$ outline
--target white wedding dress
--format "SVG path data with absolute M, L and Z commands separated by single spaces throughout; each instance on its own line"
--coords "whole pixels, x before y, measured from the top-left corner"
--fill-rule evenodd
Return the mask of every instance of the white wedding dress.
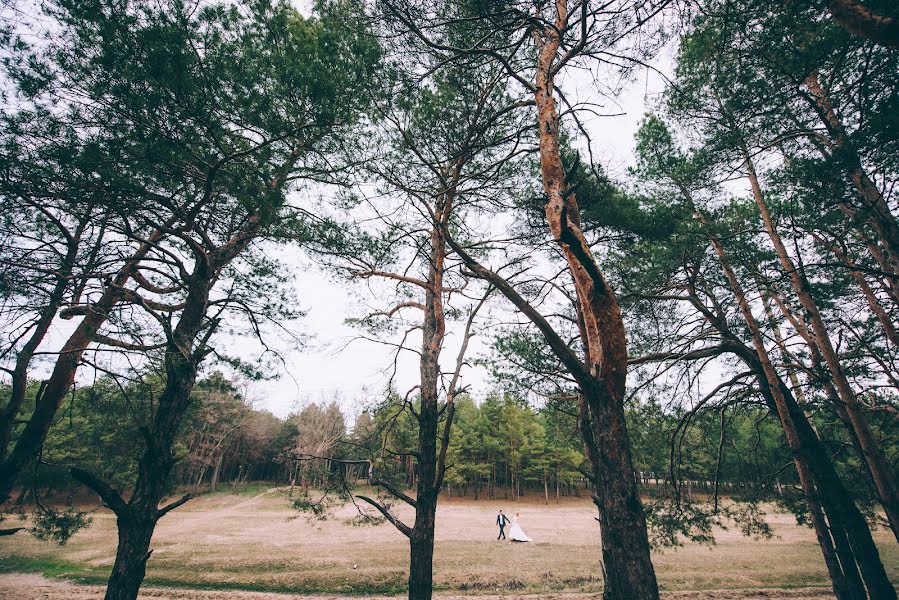
M 511 526 L 509 533 L 509 538 L 511 541 L 522 542 L 532 542 L 533 540 L 525 534 L 520 525 L 517 517 L 512 519 Z

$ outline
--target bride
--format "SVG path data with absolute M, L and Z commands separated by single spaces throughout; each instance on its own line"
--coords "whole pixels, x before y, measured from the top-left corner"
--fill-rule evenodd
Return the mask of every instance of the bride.
M 509 540 L 516 542 L 531 542 L 533 540 L 525 534 L 521 527 L 519 522 L 520 512 L 516 512 L 515 516 L 512 520 L 509 536 Z

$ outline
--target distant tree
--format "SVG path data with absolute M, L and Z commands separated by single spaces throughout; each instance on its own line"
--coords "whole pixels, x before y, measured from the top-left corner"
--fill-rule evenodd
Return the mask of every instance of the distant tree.
M 330 469 L 330 458 L 335 457 L 338 443 L 344 440 L 347 432 L 344 417 L 337 403 L 333 401 L 328 404 L 310 403 L 288 419 L 295 426 L 296 434 L 284 450 L 293 466 L 291 477 L 291 496 L 297 476 L 300 478 L 300 485 L 305 488 L 309 485 L 321 484 Z
M 198 492 L 200 485 L 209 473 L 209 490 L 215 493 L 227 453 L 233 441 L 251 414 L 251 410 L 230 381 L 218 372 L 196 383 L 193 392 L 193 396 L 196 408 L 195 414 L 187 416 L 188 433 L 186 466 L 189 470 L 194 494 Z

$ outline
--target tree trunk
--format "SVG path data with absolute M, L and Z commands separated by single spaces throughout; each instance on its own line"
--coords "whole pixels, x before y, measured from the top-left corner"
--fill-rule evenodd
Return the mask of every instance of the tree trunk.
M 842 263 L 846 266 L 849 273 L 862 292 L 870 309 L 880 323 L 887 338 L 892 343 L 893 347 L 899 349 L 899 333 L 886 310 L 881 304 L 874 291 L 868 283 L 863 273 L 855 265 L 844 250 L 835 242 L 828 244 L 822 240 L 820 241 L 826 244 Z
M 119 541 L 116 560 L 107 587 L 106 600 L 136 600 L 145 572 L 146 562 L 149 557 L 149 546 L 158 519 L 165 513 L 157 508 L 164 495 L 165 487 L 174 464 L 172 445 L 183 415 L 187 408 L 196 377 L 196 366 L 178 358 L 167 356 L 167 384 L 159 399 L 153 430 L 148 436 L 147 445 L 138 468 L 138 478 L 126 510 L 118 511 Z
M 431 600 L 432 594 L 434 535 L 436 507 L 438 498 L 437 479 L 437 433 L 439 418 L 437 402 L 438 365 L 427 363 L 422 358 L 422 403 L 419 410 L 418 469 L 418 481 L 416 491 L 415 522 L 410 533 L 410 562 L 408 599 L 413 600 Z M 426 367 L 430 372 L 424 374 Z
M 626 435 L 622 403 L 610 401 L 598 383 L 590 397 L 581 394 L 579 423 L 592 469 L 595 487 L 594 501 L 599 510 L 604 576 L 604 600 L 616 600 L 634 598 L 658 598 L 658 589 L 651 561 L 644 514 L 633 470 L 629 447 L 620 445 L 620 436 Z
M 747 152 L 745 159 L 753 194 L 760 211 L 763 221 L 782 265 L 803 308 L 808 316 L 814 336 L 812 340 L 820 352 L 829 370 L 835 387 L 843 404 L 851 426 L 862 450 L 862 455 L 874 481 L 878 495 L 895 537 L 899 542 L 899 495 L 893 473 L 863 413 L 833 345 L 816 302 L 812 296 L 809 284 L 788 253 L 770 215 L 752 160 Z M 897 233 L 897 250 L 899 250 L 899 233 Z
M 151 552 L 149 548 L 156 521 L 155 514 L 138 516 L 129 511 L 117 518 L 118 536 L 118 543 L 115 561 L 107 586 L 105 600 L 133 600 L 137 598 L 140 587 L 145 576 L 146 564 Z
M 605 575 L 604 600 L 618 600 L 627 598 L 658 599 L 658 588 L 651 560 L 644 513 L 637 490 L 624 417 L 623 404 L 627 364 L 626 337 L 621 313 L 613 291 L 606 282 L 593 257 L 580 226 L 580 214 L 574 191 L 568 188 L 560 147 L 560 120 L 553 92 L 553 69 L 560 47 L 560 34 L 568 20 L 566 3 L 557 3 L 556 27 L 543 27 L 536 68 L 535 102 L 537 109 L 541 174 L 546 201 L 545 212 L 550 231 L 565 257 L 577 294 L 581 335 L 589 376 L 580 381 L 579 424 L 593 473 L 600 519 Z
M 60 405 L 71 389 L 81 358 L 102 325 L 106 322 L 109 313 L 120 297 L 119 289 L 128 282 L 140 262 L 163 236 L 161 229 L 156 229 L 123 266 L 98 300 L 87 313 L 63 346 L 48 380 L 35 404 L 34 410 L 11 451 L 0 464 L 0 503 L 6 501 L 15 482 L 22 471 L 34 460 L 43 444 L 50 426 Z M 164 225 L 169 228 L 176 220 L 171 217 Z
M 172 449 L 181 422 L 190 402 L 190 397 L 196 380 L 198 367 L 206 349 L 200 346 L 198 340 L 205 324 L 210 292 L 221 269 L 247 247 L 262 223 L 257 215 L 252 215 L 243 229 L 226 243 L 196 262 L 186 286 L 188 291 L 180 317 L 174 329 L 168 334 L 164 360 L 166 379 L 164 388 L 158 399 L 151 427 L 147 428 L 144 437 L 145 448 L 138 466 L 138 476 L 128 505 L 115 509 L 125 532 L 120 533 L 120 545 L 123 541 L 126 547 L 118 549 L 117 558 L 107 589 L 107 600 L 135 600 L 145 572 L 145 563 L 149 556 L 148 549 L 157 520 L 169 511 L 188 500 L 190 495 L 161 509 L 158 508 L 175 461 Z M 120 497 L 116 504 L 124 504 Z
M 69 240 L 66 253 L 56 275 L 58 281 L 49 295 L 45 306 L 39 311 L 29 338 L 16 355 L 15 365 L 10 374 L 10 397 L 6 405 L 0 408 L 0 460 L 6 458 L 16 421 L 25 399 L 28 382 L 28 372 L 35 352 L 44 339 L 62 303 L 64 295 L 69 287 L 70 278 L 78 253 L 78 247 L 83 230 L 83 225 Z M 38 393 L 38 399 L 42 396 L 45 389 L 42 385 Z M 4 502 L 6 497 L 0 497 L 0 503 Z M 9 490 L 5 493 L 8 497 Z
M 224 451 L 221 451 L 218 456 L 218 458 L 211 478 L 210 485 L 210 492 L 216 492 L 216 490 L 220 475 L 224 458 Z
M 830 522 L 843 527 L 849 537 L 853 550 L 846 555 L 847 566 L 831 573 L 835 592 L 849 598 L 865 597 L 864 590 L 846 590 L 846 585 L 852 582 L 844 576 L 858 564 L 872 599 L 892 600 L 896 598 L 895 590 L 889 582 L 866 522 L 846 491 L 817 435 L 786 385 L 781 381 L 769 357 L 761 330 L 754 316 L 744 291 L 736 276 L 720 241 L 713 235 L 703 214 L 694 210 L 698 219 L 708 234 L 729 285 L 737 300 L 740 311 L 752 338 L 754 352 L 735 339 L 736 351 L 756 373 L 762 393 L 771 410 L 779 417 L 798 472 L 804 493 L 812 510 L 818 505 L 819 498 Z M 833 553 L 821 530 L 820 542 L 823 555 L 828 568 L 834 568 Z M 732 336 L 721 322 L 714 324 L 728 337 Z M 818 496 L 814 492 L 812 485 L 817 485 Z M 824 526 L 819 521 L 815 528 Z M 804 478 L 804 474 L 810 474 L 811 478 Z
M 433 585 L 433 561 L 434 541 L 432 532 L 430 536 L 425 534 L 419 535 L 414 534 L 410 539 L 410 548 L 411 554 L 410 563 L 408 599 L 413 600 L 431 600 Z
M 899 47 L 899 19 L 876 13 L 867 6 L 857 0 L 828 0 L 827 5 L 829 10 L 835 19 L 847 30 L 853 33 L 885 46 Z
M 433 588 L 433 563 L 435 520 L 437 500 L 436 494 L 428 494 L 417 497 L 416 520 L 410 538 L 410 565 L 408 585 L 409 585 L 408 596 L 409 600 L 431 600 Z
M 834 156 L 843 166 L 857 192 L 869 221 L 887 251 L 888 269 L 894 276 L 899 276 L 899 224 L 882 194 L 865 170 L 857 150 L 849 139 L 841 119 L 832 103 L 829 95 L 820 83 L 817 71 L 813 71 L 803 82 L 811 95 L 812 107 L 818 114 L 828 132 L 834 147 Z
M 545 504 L 548 505 L 549 503 L 549 498 L 548 477 L 547 470 L 548 469 L 544 468 L 543 477 L 543 483 L 545 500 Z

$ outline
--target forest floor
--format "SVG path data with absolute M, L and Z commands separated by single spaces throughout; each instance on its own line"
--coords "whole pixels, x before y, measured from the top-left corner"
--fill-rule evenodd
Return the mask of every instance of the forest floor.
M 199 497 L 163 518 L 157 528 L 146 578 L 146 597 L 169 600 L 298 600 L 308 598 L 289 594 L 314 594 L 317 600 L 348 595 L 379 597 L 403 592 L 409 550 L 406 539 L 390 525 L 351 525 L 355 510 L 351 505 L 337 509 L 329 519 L 317 521 L 295 511 L 286 495 L 275 490 L 258 490 L 250 495 L 214 494 Z M 589 499 L 563 498 L 561 503 L 545 505 L 536 495 L 517 502 L 505 500 L 442 499 L 437 518 L 434 586 L 442 600 L 477 597 L 577 599 L 601 589 L 601 569 L 598 559 L 599 533 Z M 812 529 L 797 526 L 792 516 L 772 511 L 768 515 L 775 537 L 766 541 L 743 537 L 738 530 L 717 530 L 715 547 L 692 545 L 655 554 L 653 560 L 664 596 L 670 600 L 777 598 L 813 600 L 829 597 L 827 576 Z M 93 513 L 93 524 L 62 547 L 21 534 L 0 539 L 0 599 L 93 600 L 102 596 L 102 587 L 114 558 L 116 540 L 114 516 L 103 508 Z M 536 541 L 525 545 L 496 540 L 495 514 L 501 507 L 507 514 L 520 510 L 523 529 Z M 875 534 L 892 581 L 899 582 L 899 546 L 882 530 Z

